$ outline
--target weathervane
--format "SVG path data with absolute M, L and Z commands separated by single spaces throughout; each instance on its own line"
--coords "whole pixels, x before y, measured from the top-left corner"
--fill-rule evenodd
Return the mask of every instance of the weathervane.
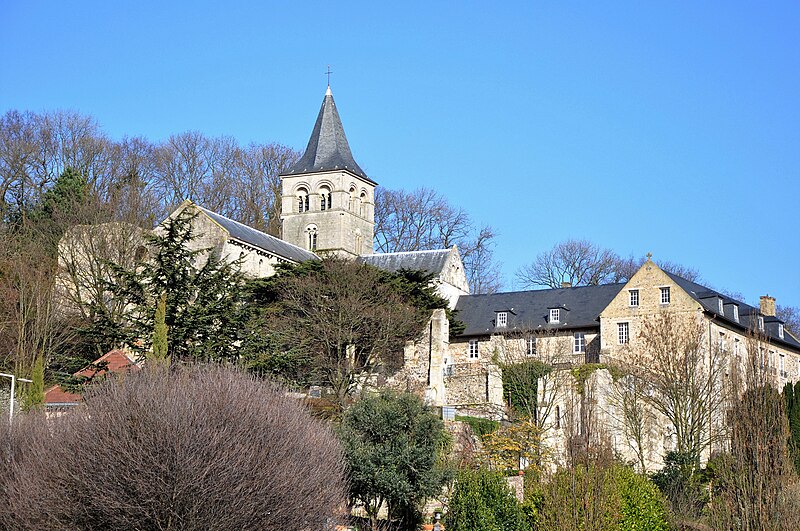
M 330 75 L 332 72 L 330 68 L 330 65 L 328 65 L 326 73 L 327 75 L 327 82 L 329 88 L 330 86 Z

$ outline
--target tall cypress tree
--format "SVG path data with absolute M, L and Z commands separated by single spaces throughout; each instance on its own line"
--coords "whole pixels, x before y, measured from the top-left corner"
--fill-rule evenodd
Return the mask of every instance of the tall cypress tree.
M 796 382 L 793 387 L 792 383 L 787 383 L 784 388 L 784 397 L 786 405 L 786 412 L 789 422 L 790 434 L 789 447 L 795 468 L 800 474 L 800 382 Z

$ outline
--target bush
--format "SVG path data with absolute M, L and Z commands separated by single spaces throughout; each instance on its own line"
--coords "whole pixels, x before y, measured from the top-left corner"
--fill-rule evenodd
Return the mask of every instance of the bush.
M 12 529 L 283 529 L 323 529 L 345 505 L 344 469 L 338 442 L 324 424 L 311 418 L 301 405 L 285 396 L 280 388 L 229 369 L 196 367 L 167 370 L 147 370 L 111 379 L 88 389 L 84 407 L 47 423 L 25 419 L 7 436 L 12 448 L 22 448 L 24 453 L 16 454 L 4 486 L 8 501 L 0 520 Z
M 666 501 L 652 482 L 623 465 L 598 459 L 590 459 L 583 463 L 577 463 L 574 468 L 559 470 L 543 488 L 543 501 L 541 513 L 541 521 L 544 529 L 605 529 L 638 530 L 669 530 L 669 514 L 666 508 Z
M 486 470 L 459 472 L 450 500 L 448 511 L 445 517 L 445 526 L 450 531 L 530 531 L 531 528 L 527 521 L 526 516 L 502 474 Z

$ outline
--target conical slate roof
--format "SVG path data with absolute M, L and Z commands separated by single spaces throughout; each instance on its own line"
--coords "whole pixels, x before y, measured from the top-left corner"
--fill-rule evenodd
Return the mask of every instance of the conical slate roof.
M 312 133 L 305 152 L 299 161 L 286 171 L 283 175 L 292 175 L 344 169 L 371 182 L 365 173 L 354 160 L 339 116 L 329 87 L 328 87 Z

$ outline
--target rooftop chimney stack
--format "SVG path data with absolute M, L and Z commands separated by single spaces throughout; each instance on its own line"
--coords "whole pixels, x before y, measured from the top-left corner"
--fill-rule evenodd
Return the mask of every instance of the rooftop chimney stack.
M 776 299 L 767 295 L 760 297 L 760 312 L 765 316 L 772 317 L 776 316 Z

